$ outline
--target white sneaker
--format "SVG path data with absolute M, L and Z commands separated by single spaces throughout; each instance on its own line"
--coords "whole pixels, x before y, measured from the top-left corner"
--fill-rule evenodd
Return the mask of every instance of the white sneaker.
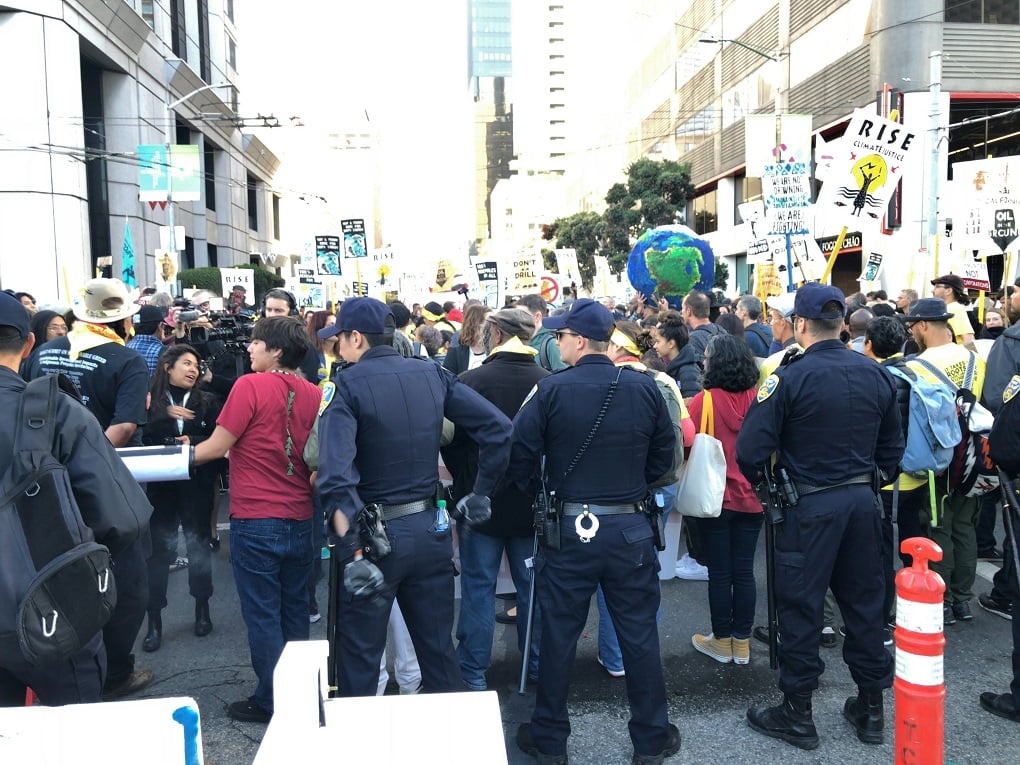
M 703 566 L 693 559 L 686 552 L 683 557 L 676 563 L 676 576 L 681 579 L 693 581 L 708 581 L 709 575 L 707 567 Z

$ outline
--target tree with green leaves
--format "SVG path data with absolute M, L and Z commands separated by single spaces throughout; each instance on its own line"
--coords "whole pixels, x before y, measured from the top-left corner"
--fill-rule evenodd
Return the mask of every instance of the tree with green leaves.
M 690 166 L 670 160 L 656 161 L 643 157 L 628 166 L 626 183 L 613 184 L 606 196 L 607 208 L 602 217 L 604 226 L 601 232 L 604 244 L 602 254 L 607 255 L 612 271 L 618 272 L 625 268 L 633 241 L 647 229 L 675 223 L 681 211 L 696 191 L 690 181 Z
M 599 254 L 603 246 L 602 233 L 604 226 L 602 216 L 593 212 L 580 212 L 564 218 L 558 218 L 551 224 L 542 226 L 542 237 L 546 240 L 555 240 L 558 248 L 572 249 L 576 251 L 582 286 L 586 289 L 591 289 L 595 275 L 594 255 Z

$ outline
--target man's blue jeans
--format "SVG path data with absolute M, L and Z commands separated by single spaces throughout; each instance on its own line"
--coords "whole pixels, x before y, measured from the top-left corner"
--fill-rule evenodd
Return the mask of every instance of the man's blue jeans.
M 308 601 L 306 586 L 313 559 L 312 536 L 312 519 L 301 521 L 271 518 L 257 519 L 232 518 L 230 541 L 232 566 L 243 618 L 247 628 L 252 665 L 259 680 L 254 695 L 256 704 L 268 711 L 273 712 L 273 672 L 286 641 L 307 640 L 309 636 Z
M 524 562 L 533 554 L 534 542 L 533 537 L 496 537 L 464 529 L 463 524 L 459 529 L 459 552 L 461 568 L 461 603 L 457 629 L 457 655 L 465 684 L 470 688 L 481 690 L 487 688 L 485 674 L 490 665 L 495 623 L 494 612 L 496 580 L 505 548 L 512 578 L 517 591 L 517 619 L 518 649 L 523 655 L 529 602 L 530 574 Z M 530 677 L 537 677 L 539 645 L 541 631 L 539 613 L 536 609 L 528 673 Z

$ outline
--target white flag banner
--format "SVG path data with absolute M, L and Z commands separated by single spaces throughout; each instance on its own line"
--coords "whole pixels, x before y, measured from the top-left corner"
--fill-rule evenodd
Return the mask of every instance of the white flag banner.
M 793 162 L 809 163 L 811 159 L 811 151 L 812 115 L 785 114 L 780 116 L 765 114 L 756 114 L 745 116 L 745 141 L 746 175 L 750 177 L 759 177 L 763 175 L 765 166 L 776 162 L 777 154 L 780 163 Z M 780 127 L 777 132 L 777 119 Z

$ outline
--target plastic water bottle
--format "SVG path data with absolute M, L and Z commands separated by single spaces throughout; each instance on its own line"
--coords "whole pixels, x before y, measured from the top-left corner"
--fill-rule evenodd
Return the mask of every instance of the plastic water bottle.
M 438 534 L 443 533 L 449 530 L 450 522 L 450 517 L 446 507 L 446 500 L 438 500 L 435 521 L 431 529 L 432 532 Z

